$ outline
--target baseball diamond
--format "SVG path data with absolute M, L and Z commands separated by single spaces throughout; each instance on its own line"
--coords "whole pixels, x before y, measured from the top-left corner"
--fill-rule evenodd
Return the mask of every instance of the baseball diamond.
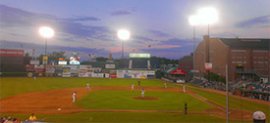
M 164 88 L 163 82 L 157 79 L 141 80 L 141 86 L 136 85 L 133 90 L 130 89 L 130 85 L 138 80 L 136 79 L 121 79 L 91 78 L 51 78 L 41 77 L 36 79 L 28 78 L 1 78 L 0 84 L 1 89 L 0 110 L 1 116 L 10 115 L 18 117 L 22 119 L 27 119 L 28 114 L 35 113 L 39 119 L 43 119 L 47 122 L 75 122 L 78 118 L 83 121 L 88 122 L 144 122 L 153 121 L 162 122 L 166 118 L 166 122 L 200 122 L 200 120 L 204 120 L 208 122 L 225 122 L 225 93 L 220 91 L 195 87 L 191 85 L 186 85 L 186 92 L 183 92 L 182 88 L 183 84 L 169 83 L 167 88 Z M 230 95 L 230 100 L 231 104 L 230 109 L 230 118 L 231 122 L 252 122 L 252 112 L 259 110 L 264 111 L 268 116 L 270 111 L 268 110 L 270 103 L 268 102 Z M 71 98 L 73 91 L 77 93 L 77 100 L 73 103 Z M 141 98 L 141 88 L 144 88 L 145 92 L 145 96 Z M 85 88 L 86 83 L 91 83 L 91 90 Z M 187 103 L 187 115 L 184 114 L 184 104 Z M 109 117 L 105 120 L 100 117 Z M 141 119 L 142 114 L 145 119 Z M 125 117 L 120 117 L 124 114 Z M 117 119 L 112 118 L 117 116 Z

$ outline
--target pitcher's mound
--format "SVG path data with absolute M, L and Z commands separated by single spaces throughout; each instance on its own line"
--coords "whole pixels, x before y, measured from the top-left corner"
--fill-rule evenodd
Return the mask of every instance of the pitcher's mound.
M 151 97 L 147 96 L 143 97 L 139 96 L 137 97 L 133 97 L 134 99 L 141 100 L 158 100 L 158 98 L 156 97 Z

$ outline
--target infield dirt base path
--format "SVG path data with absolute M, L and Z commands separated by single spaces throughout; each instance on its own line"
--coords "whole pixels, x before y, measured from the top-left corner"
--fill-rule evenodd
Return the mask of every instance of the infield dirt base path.
M 30 114 L 31 113 L 55 114 L 62 113 L 69 113 L 83 111 L 83 110 L 72 103 L 72 94 L 75 90 L 77 92 L 77 96 L 79 99 L 84 96 L 88 92 L 84 89 L 80 88 L 74 88 L 70 89 L 52 90 L 49 91 L 43 92 L 37 92 L 22 94 L 10 97 L 0 100 L 0 112 L 13 113 L 26 113 Z
M 114 109 L 84 109 L 79 107 L 72 103 L 72 94 L 75 90 L 77 93 L 77 98 L 80 99 L 88 93 L 99 90 L 132 90 L 127 86 L 98 86 L 92 87 L 89 91 L 85 88 L 69 88 L 65 89 L 53 90 L 42 92 L 35 92 L 23 94 L 18 95 L 6 98 L 0 100 L 0 113 L 23 113 L 28 114 L 32 113 L 43 114 L 62 114 L 66 113 L 85 112 L 159 112 L 180 113 L 184 114 L 182 111 L 170 110 L 136 110 Z M 225 118 L 225 108 L 189 90 L 186 93 L 201 101 L 213 106 L 214 108 L 205 111 L 199 112 L 187 112 L 190 114 L 208 114 L 214 116 L 220 117 L 221 118 Z M 248 111 L 240 110 L 230 109 L 230 119 L 244 119 L 251 120 L 252 113 Z M 181 88 L 173 88 L 151 87 L 144 87 L 145 90 L 150 91 L 178 92 L 183 93 Z M 140 87 L 137 87 L 135 89 L 139 91 Z M 263 101 L 262 104 L 266 104 Z M 133 98 L 136 99 L 138 98 Z M 146 100 L 148 99 L 143 99 Z

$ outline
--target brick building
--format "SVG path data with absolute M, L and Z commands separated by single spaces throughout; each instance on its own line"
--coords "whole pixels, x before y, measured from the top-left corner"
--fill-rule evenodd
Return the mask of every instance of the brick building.
M 212 65 L 212 69 L 210 71 L 222 76 L 226 75 L 225 69 L 227 63 L 228 66 L 228 73 L 229 81 L 240 79 L 252 79 L 261 77 L 266 79 L 270 74 L 269 70 L 270 54 L 269 49 L 270 43 L 270 39 L 251 39 L 229 38 L 209 38 L 209 36 L 204 36 L 203 40 L 196 49 L 195 54 L 195 69 L 200 71 L 201 74 L 207 72 L 205 69 L 205 62 L 209 61 Z

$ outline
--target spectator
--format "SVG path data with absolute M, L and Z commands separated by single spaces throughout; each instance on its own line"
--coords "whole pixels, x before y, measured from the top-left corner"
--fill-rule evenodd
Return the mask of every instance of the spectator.
M 37 118 L 34 113 L 32 113 L 29 118 L 29 121 L 36 121 L 37 119 Z

